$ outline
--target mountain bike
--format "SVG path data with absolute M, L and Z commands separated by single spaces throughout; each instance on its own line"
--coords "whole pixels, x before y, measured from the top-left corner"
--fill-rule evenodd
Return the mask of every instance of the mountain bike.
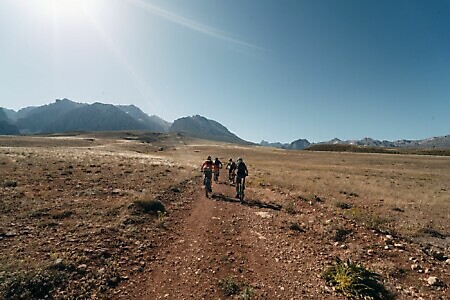
M 215 170 L 214 173 L 214 181 L 217 182 L 218 182 L 219 176 L 219 170 Z
M 203 182 L 205 189 L 205 195 L 208 199 L 209 197 L 209 193 L 212 193 L 211 180 L 211 176 L 207 176 L 206 172 L 204 172 L 204 178 Z
M 231 184 L 234 184 L 235 182 L 236 173 L 235 171 L 231 171 L 233 172 L 229 173 L 229 180 Z
M 245 177 L 241 178 L 238 178 L 237 183 L 236 192 L 237 190 L 237 195 L 241 203 L 243 203 L 244 199 L 245 181 Z

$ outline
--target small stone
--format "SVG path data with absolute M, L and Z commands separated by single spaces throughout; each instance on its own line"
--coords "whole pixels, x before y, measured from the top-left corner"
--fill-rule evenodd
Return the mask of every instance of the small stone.
M 367 251 L 367 254 L 371 256 L 372 255 L 374 254 L 374 250 L 370 249 Z
M 415 271 L 419 269 L 421 267 L 417 264 L 412 264 L 411 266 L 411 270 Z
M 54 265 L 56 266 L 60 266 L 62 264 L 63 260 L 61 258 L 57 258 L 59 259 L 56 259 Z
M 400 249 L 404 249 L 404 245 L 400 243 L 395 243 L 394 246 L 395 247 Z
M 431 286 L 439 286 L 441 283 L 439 279 L 435 276 L 431 276 L 427 279 L 427 283 Z
M 446 262 L 446 264 L 450 265 L 450 259 L 447 259 Z

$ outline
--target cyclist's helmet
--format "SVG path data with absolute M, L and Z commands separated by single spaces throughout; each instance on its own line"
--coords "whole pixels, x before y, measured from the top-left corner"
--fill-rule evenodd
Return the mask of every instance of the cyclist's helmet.
M 209 156 L 208 155 L 207 160 L 211 160 L 211 156 Z
M 232 158 L 230 158 L 229 160 L 231 163 L 232 159 Z
M 237 161 L 243 161 L 243 160 L 240 156 Z

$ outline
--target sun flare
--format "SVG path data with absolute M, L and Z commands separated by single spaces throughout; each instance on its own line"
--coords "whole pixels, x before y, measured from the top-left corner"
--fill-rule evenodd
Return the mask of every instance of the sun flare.
M 47 18 L 74 19 L 82 19 L 89 13 L 96 9 L 96 5 L 98 4 L 98 1 L 92 0 L 38 0 L 33 3 L 32 8 L 35 14 L 41 15 Z

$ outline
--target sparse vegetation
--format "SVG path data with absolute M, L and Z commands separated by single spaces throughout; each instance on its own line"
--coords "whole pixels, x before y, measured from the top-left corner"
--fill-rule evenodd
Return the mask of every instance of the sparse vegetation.
M 75 139 L 35 137 L 16 137 L 3 141 L 1 136 L 0 158 L 0 209 L 3 221 L 0 230 L 0 240 L 5 245 L 0 252 L 0 285 L 40 268 L 65 278 L 62 283 L 57 277 L 47 298 L 67 299 L 156 298 L 169 294 L 168 299 L 183 295 L 195 298 L 229 299 L 310 297 L 316 299 L 329 299 L 334 288 L 325 288 L 313 274 L 321 274 L 322 262 L 337 254 L 359 259 L 361 263 L 385 276 L 384 284 L 395 289 L 399 299 L 422 298 L 445 298 L 450 280 L 447 270 L 449 225 L 447 217 L 450 205 L 447 200 L 450 171 L 450 160 L 445 157 L 437 157 L 296 151 L 270 151 L 202 141 L 169 141 L 146 143 L 114 141 L 114 133 L 107 133 L 108 139 L 96 138 L 95 144 Z M 248 163 L 250 173 L 246 205 L 239 205 L 232 200 L 234 187 L 227 184 L 216 185 L 214 202 L 199 195 L 201 182 L 197 165 L 209 154 L 235 158 L 242 155 Z M 240 290 L 227 297 L 218 282 L 228 274 Z M 165 209 L 152 209 L 144 203 L 135 203 L 135 198 L 149 203 L 156 195 Z M 18 187 L 4 188 L 1 183 L 7 178 L 17 180 Z M 202 280 L 197 288 L 186 283 L 186 277 Z M 290 200 L 297 212 L 296 216 L 287 213 L 286 206 Z M 428 284 L 427 279 L 436 276 L 445 286 Z M 280 168 L 280 162 L 290 157 L 290 168 Z M 74 172 L 68 178 L 60 175 L 71 166 Z M 14 272 L 3 272 L 6 265 L 14 266 Z M 254 285 L 246 285 L 243 278 L 252 278 Z M 3 297 L 1 290 L 0 298 L 17 299 L 21 296 Z M 161 145 L 163 152 L 155 152 Z M 179 276 L 181 269 L 186 276 Z
M 3 187 L 9 188 L 13 187 L 17 187 L 17 181 L 8 179 L 6 180 L 4 180 L 2 184 Z
M 158 212 L 166 212 L 166 209 L 163 203 L 159 200 L 155 199 L 156 200 L 136 200 L 134 201 L 132 206 L 137 212 L 146 213 L 158 214 Z
M 343 209 L 351 209 L 352 207 L 352 205 L 348 203 L 339 201 L 337 202 L 336 203 L 336 207 Z
M 296 222 L 291 222 L 289 226 L 289 229 L 297 232 L 304 232 L 305 230 Z
M 242 299 L 246 300 L 251 299 L 254 295 L 255 293 L 253 288 L 249 285 L 245 283 L 241 284 L 236 281 L 232 276 L 227 276 L 227 277 L 221 280 L 220 280 L 218 284 L 220 289 L 221 289 L 225 296 L 237 296 L 238 299 Z
M 252 298 L 254 295 L 255 294 L 254 290 L 251 286 L 245 285 L 244 285 L 241 290 L 241 291 L 239 295 L 239 299 L 247 300 Z
M 236 295 L 239 293 L 240 289 L 240 287 L 233 277 L 229 276 L 219 281 L 219 286 L 225 295 L 228 296 Z
M 333 235 L 333 240 L 337 242 L 343 242 L 346 240 L 347 236 L 351 234 L 353 230 L 349 229 L 342 228 L 338 228 L 334 230 Z
M 70 210 L 63 210 L 65 211 L 58 212 L 52 215 L 53 219 L 64 219 L 70 217 L 74 212 Z
M 432 237 L 441 238 L 439 239 L 444 239 L 448 236 L 447 235 L 442 233 L 438 230 L 435 229 L 430 226 L 426 226 L 426 227 L 420 229 L 418 233 L 418 235 L 427 235 Z
M 382 284 L 380 275 L 368 270 L 363 266 L 361 264 L 352 262 L 350 259 L 344 262 L 340 258 L 336 258 L 335 264 L 327 268 L 323 274 L 323 277 L 327 283 L 333 286 L 337 292 L 343 294 L 347 299 L 389 299 L 389 294 Z
M 41 299 L 49 297 L 54 289 L 64 281 L 66 277 L 64 273 L 55 270 L 41 269 L 36 269 L 38 270 L 19 271 L 8 273 L 4 272 L 0 273 L 1 291 L 4 299 Z
M 165 229 L 166 228 L 167 212 L 164 212 L 158 211 L 158 215 L 157 228 Z
M 288 213 L 293 215 L 297 213 L 297 212 L 294 201 L 290 200 L 292 201 L 288 201 L 284 206 L 284 210 Z

